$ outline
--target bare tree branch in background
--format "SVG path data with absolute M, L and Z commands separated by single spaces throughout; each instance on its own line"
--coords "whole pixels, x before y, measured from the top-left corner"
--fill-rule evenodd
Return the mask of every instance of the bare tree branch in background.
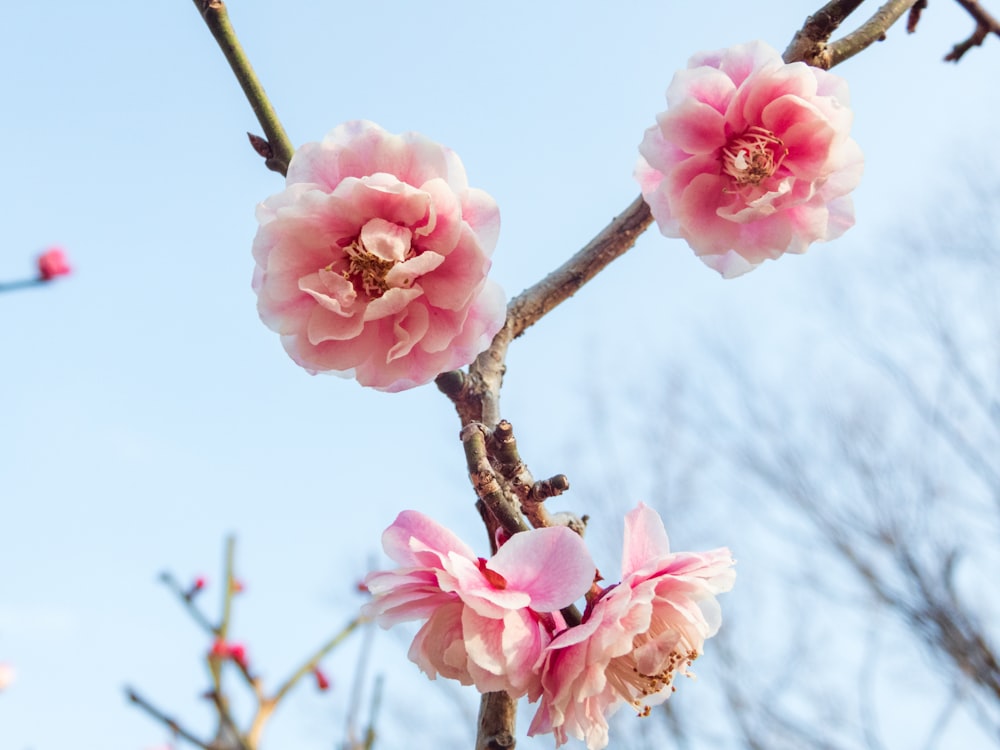
M 699 367 L 697 380 L 672 367 L 666 406 L 651 411 L 648 393 L 638 398 L 647 425 L 642 449 L 663 444 L 663 455 L 644 457 L 656 476 L 643 494 L 675 520 L 670 533 L 685 532 L 683 507 L 730 499 L 716 532 L 730 540 L 741 565 L 743 600 L 716 637 L 716 662 L 709 681 L 723 690 L 712 699 L 719 721 L 710 728 L 683 717 L 705 716 L 707 710 L 664 712 L 664 721 L 687 747 L 867 749 L 966 747 L 970 731 L 987 738 L 981 746 L 1000 747 L 1000 581 L 1000 357 L 1000 227 L 991 217 L 1000 189 L 978 188 L 965 198 L 970 212 L 926 231 L 910 227 L 899 233 L 906 245 L 893 273 L 862 272 L 843 286 L 859 298 L 836 299 L 830 306 L 857 316 L 846 352 L 834 336 L 812 335 L 790 375 L 755 383 L 751 367 L 735 356 L 718 356 L 714 376 Z M 897 280 L 899 288 L 876 287 L 866 301 L 860 277 Z M 627 476 L 607 479 L 608 486 L 634 485 Z M 902 720 L 887 709 L 898 701 L 905 706 Z M 747 592 L 749 574 L 760 590 Z M 820 366 L 823 346 L 831 366 Z

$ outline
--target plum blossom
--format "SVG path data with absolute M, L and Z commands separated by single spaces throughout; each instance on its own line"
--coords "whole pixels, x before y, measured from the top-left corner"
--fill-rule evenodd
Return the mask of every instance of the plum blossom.
M 51 281 L 57 277 L 70 274 L 72 270 L 69 264 L 64 251 L 60 248 L 56 247 L 52 247 L 40 255 L 37 260 L 37 264 L 39 275 L 39 279 L 46 282 Z
M 722 620 L 716 595 L 729 590 L 734 583 L 733 559 L 726 547 L 703 553 L 670 552 L 668 537 L 658 513 L 641 504 L 626 516 L 621 582 L 588 597 L 590 601 L 581 624 L 559 633 L 546 648 L 542 670 L 542 697 L 528 734 L 553 733 L 557 746 L 566 742 L 569 735 L 585 740 L 589 750 L 598 750 L 608 744 L 607 717 L 627 702 L 645 716 L 650 707 L 667 699 L 673 689 L 673 678 L 678 674 L 687 675 L 690 664 L 702 651 L 704 640 L 716 633 Z
M 848 135 L 852 119 L 846 82 L 830 72 L 798 62 L 785 65 L 777 51 L 758 40 L 728 49 L 695 54 L 686 69 L 676 73 L 666 92 L 668 108 L 644 134 L 635 176 L 661 232 L 667 237 L 684 238 L 700 258 L 727 278 L 738 276 L 784 253 L 803 253 L 812 242 L 835 239 L 854 224 L 853 203 L 848 194 L 859 183 L 864 161 L 858 145 Z
M 417 511 L 403 511 L 383 535 L 383 548 L 400 568 L 370 573 L 364 581 L 374 598 L 362 611 L 385 628 L 405 620 L 426 620 L 414 639 L 408 655 L 432 680 L 439 675 L 473 685 L 483 693 L 504 690 L 514 697 L 525 695 L 536 700 L 542 688 L 538 667 L 555 629 L 563 624 L 558 612 L 582 596 L 593 583 L 596 568 L 581 538 L 567 527 L 542 528 L 515 534 L 489 560 L 478 558 L 468 546 L 447 529 Z
M 487 347 L 505 320 L 505 300 L 501 289 L 487 277 L 500 226 L 496 202 L 484 191 L 469 187 L 463 165 L 455 153 L 417 133 L 394 135 L 368 121 L 352 121 L 335 128 L 320 143 L 307 143 L 296 152 L 288 168 L 286 189 L 257 206 L 259 228 L 252 247 L 256 265 L 253 282 L 262 321 L 278 334 L 291 359 L 312 373 L 324 371 L 354 377 L 363 385 L 386 391 L 401 391 L 427 382 L 442 372 L 467 365 Z

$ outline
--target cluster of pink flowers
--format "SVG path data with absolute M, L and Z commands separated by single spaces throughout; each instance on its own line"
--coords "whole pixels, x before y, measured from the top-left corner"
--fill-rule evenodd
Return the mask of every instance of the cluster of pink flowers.
M 639 149 L 641 155 L 635 174 L 662 234 L 685 239 L 705 263 L 727 277 L 737 276 L 782 253 L 803 253 L 812 242 L 835 239 L 854 224 L 853 204 L 848 194 L 859 182 L 863 167 L 862 151 L 848 135 L 852 119 L 846 82 L 832 73 L 801 63 L 785 64 L 775 50 L 760 41 L 692 56 L 687 69 L 676 73 L 666 93 L 668 108 L 646 132 Z
M 607 746 L 607 716 L 627 703 L 642 713 L 669 696 L 676 673 L 686 674 L 689 664 L 701 653 L 704 640 L 717 632 L 721 618 L 715 595 L 730 589 L 734 581 L 733 561 L 727 548 L 704 553 L 671 553 L 662 521 L 654 511 L 641 504 L 627 515 L 621 582 L 601 589 L 595 585 L 596 568 L 581 538 L 565 527 L 542 528 L 513 535 L 489 561 L 479 557 L 451 532 L 420 513 L 406 510 L 385 532 L 382 546 L 400 568 L 370 574 L 365 581 L 373 597 L 363 613 L 385 627 L 406 620 L 425 620 L 410 649 L 409 656 L 431 679 L 440 675 L 473 685 L 482 692 L 502 691 L 540 703 L 528 734 L 553 733 L 558 746 L 572 736 L 585 740 L 590 750 Z M 588 603 L 580 625 L 569 625 L 560 611 L 586 594 Z
M 296 152 L 288 168 L 286 189 L 261 203 L 256 213 L 260 226 L 252 247 L 256 265 L 253 282 L 261 319 L 279 334 L 291 359 L 311 372 L 333 372 L 356 377 L 360 384 L 387 391 L 398 391 L 428 382 L 442 372 L 467 365 L 487 347 L 504 322 L 507 307 L 501 289 L 486 277 L 499 231 L 499 214 L 495 201 L 483 191 L 469 187 L 461 161 L 452 151 L 416 133 L 393 135 L 371 122 L 353 121 L 337 127 L 320 143 L 307 143 Z

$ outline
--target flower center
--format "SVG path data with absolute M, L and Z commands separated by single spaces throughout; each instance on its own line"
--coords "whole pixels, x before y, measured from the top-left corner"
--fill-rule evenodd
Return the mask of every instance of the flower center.
M 737 185 L 741 187 L 746 185 L 755 186 L 774 174 L 788 153 L 788 149 L 784 147 L 783 141 L 767 129 L 757 126 L 752 126 L 740 136 L 730 141 L 722 151 L 722 168 L 724 172 L 734 178 Z
M 349 264 L 342 272 L 344 278 L 352 282 L 356 289 L 365 293 L 369 298 L 376 299 L 382 296 L 391 286 L 398 285 L 399 280 L 395 279 L 392 284 L 387 277 L 396 264 L 406 261 L 416 253 L 411 244 L 412 234 L 409 229 L 380 218 L 374 218 L 366 222 L 357 237 L 342 250 Z
M 606 672 L 609 682 L 620 695 L 637 710 L 639 717 L 649 716 L 650 707 L 644 703 L 645 699 L 666 689 L 677 691 L 672 681 L 677 673 L 690 677 L 694 675 L 688 669 L 700 653 L 693 649 L 684 651 L 680 642 L 668 655 L 656 674 L 645 674 L 639 670 L 634 652 L 612 659 Z
M 344 251 L 349 260 L 349 265 L 343 272 L 343 276 L 365 292 L 371 298 L 381 297 L 389 287 L 386 281 L 386 276 L 396 262 L 392 260 L 387 260 L 367 251 L 360 238 L 350 244 Z

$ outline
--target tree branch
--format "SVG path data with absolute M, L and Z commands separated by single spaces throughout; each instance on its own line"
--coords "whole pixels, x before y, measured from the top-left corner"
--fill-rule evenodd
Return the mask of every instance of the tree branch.
M 864 0 L 831 0 L 819 10 L 807 18 L 802 28 L 795 35 L 783 55 L 784 62 L 809 61 L 821 55 L 833 33 L 842 23 Z
M 294 151 L 291 143 L 241 45 L 230 22 L 225 4 L 222 0 L 194 0 L 195 5 L 230 65 L 265 134 L 269 151 L 265 150 L 251 137 L 251 142 L 257 152 L 265 156 L 265 164 L 270 169 L 285 175 Z
M 956 44 L 944 59 L 945 61 L 958 62 L 972 47 L 981 45 L 990 33 L 1000 36 L 1000 22 L 979 5 L 978 0 L 956 0 L 973 18 L 976 22 L 976 27 L 971 36 L 964 41 Z
M 126 695 L 129 700 L 165 726 L 175 735 L 203 750 L 212 750 L 209 744 L 199 739 L 173 719 L 168 716 L 150 703 L 131 688 L 126 687 Z
M 830 45 L 825 52 L 827 64 L 819 66 L 828 69 L 854 56 L 875 42 L 884 40 L 887 30 L 915 4 L 918 0 L 891 0 L 883 5 L 868 21 L 856 30 Z
M 640 195 L 619 215 L 612 220 L 595 238 L 557 269 L 513 299 L 508 306 L 507 327 L 509 338 L 516 338 L 548 312 L 575 294 L 583 286 L 614 260 L 622 255 L 634 245 L 639 235 L 647 229 L 652 222 L 651 211 Z
M 886 31 L 919 0 L 889 0 L 870 19 L 857 29 L 834 43 L 829 43 L 828 39 L 849 13 L 853 12 L 861 3 L 856 0 L 833 0 L 807 19 L 802 29 L 796 33 L 782 58 L 788 63 L 801 61 L 815 67 L 829 69 L 858 53 L 872 44 L 885 38 Z

